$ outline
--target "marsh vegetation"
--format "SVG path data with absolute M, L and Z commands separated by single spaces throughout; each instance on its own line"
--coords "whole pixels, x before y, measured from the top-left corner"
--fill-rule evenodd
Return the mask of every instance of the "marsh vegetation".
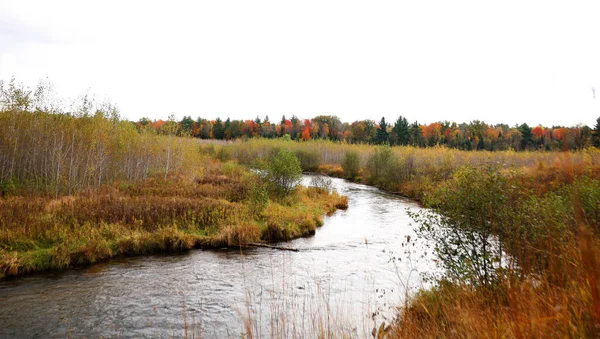
M 316 126 L 292 137 L 274 130 L 270 138 L 261 138 L 261 123 L 249 124 L 258 134 L 227 143 L 203 143 L 193 137 L 173 118 L 151 129 L 119 119 L 118 111 L 108 104 L 97 105 L 85 98 L 68 113 L 47 104 L 43 87 L 29 93 L 11 83 L 2 89 L 0 153 L 0 274 L 13 275 L 52 268 L 65 268 L 124 255 L 177 251 L 193 248 L 238 247 L 254 242 L 287 240 L 311 234 L 323 223 L 322 216 L 348 206 L 348 199 L 332 191 L 326 178 L 316 178 L 312 188 L 298 187 L 302 172 L 316 172 L 373 186 L 420 201 L 427 209 L 410 213 L 421 243 L 429 245 L 441 270 L 428 275 L 433 286 L 407 298 L 392 328 L 377 327 L 376 335 L 395 337 L 517 337 L 558 336 L 597 337 L 600 329 L 600 262 L 600 151 L 592 145 L 600 137 L 594 130 L 582 128 L 546 139 L 543 129 L 537 144 L 505 139 L 506 144 L 491 151 L 433 143 L 393 146 L 317 140 L 310 136 L 326 133 Z M 219 124 L 209 124 L 209 138 L 226 139 L 227 129 L 220 130 Z M 429 131 L 415 128 L 415 139 L 430 137 Z M 379 129 L 373 139 L 385 142 L 387 129 Z M 192 136 L 205 130 L 190 122 Z M 475 136 L 469 140 L 487 148 L 486 141 Z M 284 130 L 299 125 L 282 121 Z M 335 332 L 325 331 L 323 336 L 336 336 Z

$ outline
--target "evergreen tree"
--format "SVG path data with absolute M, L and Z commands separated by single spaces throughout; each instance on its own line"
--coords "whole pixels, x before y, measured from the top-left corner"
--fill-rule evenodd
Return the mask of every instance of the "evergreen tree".
M 592 137 L 593 145 L 598 148 L 600 148 L 600 117 L 596 120 L 596 124 L 593 131 Z
M 410 139 L 409 124 L 406 118 L 400 116 L 397 120 L 392 130 L 392 134 L 390 138 L 393 145 L 406 145 L 409 143 Z
M 295 116 L 297 115 L 293 115 L 291 119 L 291 122 L 294 127 L 296 127 L 298 125 L 299 121 L 299 119 Z
M 517 128 L 522 135 L 521 144 L 522 151 L 530 148 L 533 144 L 533 138 L 532 129 L 525 123 L 524 123 Z
M 231 126 L 231 121 L 229 117 L 228 117 L 225 122 L 224 127 L 224 135 L 225 139 L 230 140 L 233 138 Z
M 379 128 L 377 131 L 377 143 L 380 144 L 384 144 L 389 142 L 389 135 L 387 131 L 387 127 L 388 125 L 385 120 L 385 117 L 382 117 L 381 121 L 379 123 Z
M 218 139 L 220 140 L 224 139 L 225 130 L 223 126 L 222 122 L 220 118 L 217 118 L 213 127 L 213 135 L 214 139 Z
M 421 147 L 424 146 L 424 140 L 421 127 L 417 121 L 415 121 L 410 127 L 409 129 L 410 133 L 411 143 L 413 146 L 417 146 Z

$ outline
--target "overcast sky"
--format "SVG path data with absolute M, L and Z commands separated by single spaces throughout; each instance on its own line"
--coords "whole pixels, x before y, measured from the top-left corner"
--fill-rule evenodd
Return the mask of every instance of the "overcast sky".
M 490 123 L 564 125 L 583 123 L 593 126 L 600 112 L 600 1 L 471 1 L 249 1 L 165 1 L 158 3 L 143 1 L 49 1 L 5 0 L 0 2 L 0 79 L 6 80 L 13 76 L 19 81 L 32 86 L 46 76 L 62 96 L 70 97 L 88 91 L 117 104 L 124 117 L 135 120 L 143 116 L 153 119 L 166 118 L 169 114 L 241 119 L 269 116 L 278 121 L 282 114 L 308 118 L 321 114 L 333 114 L 348 122 L 365 118 L 395 120 L 399 115 L 424 123 L 442 120 L 465 122 L 477 119 Z M 591 88 L 596 87 L 596 100 Z

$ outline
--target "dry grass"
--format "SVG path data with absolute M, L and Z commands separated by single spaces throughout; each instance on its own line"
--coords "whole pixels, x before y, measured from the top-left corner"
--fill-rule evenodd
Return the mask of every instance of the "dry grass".
M 499 272 L 497 283 L 489 287 L 475 287 L 456 281 L 442 281 L 434 289 L 421 292 L 411 299 L 409 306 L 401 311 L 399 320 L 387 337 L 428 337 L 495 338 L 596 337 L 600 337 L 600 290 L 598 283 L 600 276 L 600 238 L 598 213 L 600 209 L 600 179 L 597 162 L 589 160 L 574 162 L 568 153 L 561 161 L 557 161 L 551 166 L 539 163 L 520 171 L 512 183 L 521 195 L 517 201 L 526 207 L 515 205 L 513 223 L 505 225 L 511 230 L 522 228 L 530 231 L 533 237 L 506 249 L 518 262 L 518 267 Z
M 314 233 L 315 228 L 322 224 L 321 216 L 347 206 L 347 198 L 314 188 L 299 188 L 296 193 L 285 201 L 271 200 L 264 211 L 257 215 L 248 204 L 249 187 L 258 182 L 258 178 L 240 165 L 205 159 L 193 174 L 181 172 L 171 174 L 167 181 L 156 177 L 141 183 L 129 184 L 116 182 L 112 184 L 55 199 L 46 195 L 0 198 L 0 275 L 9 276 L 52 268 L 63 268 L 100 261 L 116 256 L 181 251 L 196 248 L 228 247 L 253 242 L 286 240 Z
M 597 259 L 600 254 L 600 242 L 589 231 L 582 228 L 580 240 L 561 253 L 569 259 L 552 261 L 552 266 L 538 274 L 522 277 L 509 274 L 503 277 L 494 290 L 476 289 L 466 285 L 443 283 L 430 291 L 422 291 L 411 300 L 409 307 L 403 310 L 400 319 L 388 336 L 392 338 L 438 338 L 449 337 L 472 338 L 501 338 L 598 337 L 600 333 L 600 304 L 598 298 L 600 291 L 597 284 L 600 268 Z

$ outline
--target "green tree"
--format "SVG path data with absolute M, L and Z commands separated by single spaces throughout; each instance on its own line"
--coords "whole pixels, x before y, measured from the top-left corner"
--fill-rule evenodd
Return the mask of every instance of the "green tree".
M 302 171 L 299 159 L 293 151 L 282 149 L 272 159 L 267 168 L 267 179 L 271 184 L 272 189 L 281 197 L 288 195 L 293 192 L 300 183 L 302 178 Z
M 224 138 L 228 140 L 230 140 L 233 138 L 232 131 L 231 121 L 229 117 L 228 117 L 225 122 L 224 127 Z
M 390 137 L 393 145 L 408 145 L 410 141 L 410 137 L 409 124 L 406 118 L 400 116 L 397 120 L 392 130 L 392 134 Z
M 531 149 L 529 148 L 533 146 L 533 136 L 531 127 L 530 127 L 525 123 L 524 123 L 517 128 L 521 135 L 521 148 L 524 150 Z
M 225 135 L 225 129 L 220 118 L 217 118 L 213 127 L 213 135 L 214 139 L 218 139 L 220 140 L 224 139 Z
M 192 134 L 193 124 L 194 122 L 191 116 L 184 116 L 182 120 L 180 122 L 180 135 L 188 135 L 188 136 Z
M 386 123 L 385 118 L 386 117 L 382 117 L 379 123 L 379 127 L 377 130 L 377 143 L 380 144 L 385 144 L 389 142 L 389 135 L 387 131 L 388 124 Z
M 600 148 L 600 117 L 598 118 L 597 118 L 595 127 L 594 128 L 592 138 L 594 147 Z
M 412 124 L 411 124 L 409 129 L 410 135 L 410 143 L 414 146 L 420 146 L 420 147 L 424 146 L 424 140 L 422 130 L 418 122 L 416 121 Z

